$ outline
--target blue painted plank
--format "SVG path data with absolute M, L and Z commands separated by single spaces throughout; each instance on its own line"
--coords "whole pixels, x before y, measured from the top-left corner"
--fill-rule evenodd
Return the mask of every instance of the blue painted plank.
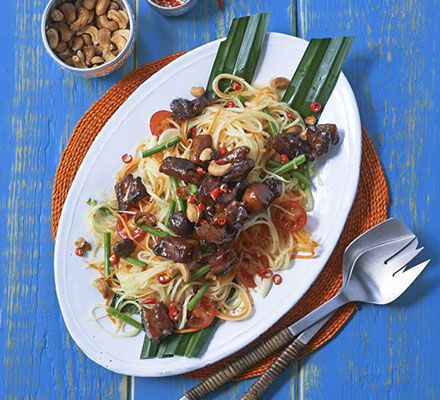
M 299 35 L 306 38 L 329 35 L 354 34 L 356 38 L 344 70 L 353 87 L 359 104 L 362 120 L 373 139 L 387 176 L 392 198 L 389 214 L 402 220 L 415 230 L 426 249 L 418 259 L 433 258 L 432 264 L 401 299 L 386 307 L 363 306 L 353 319 L 331 343 L 302 362 L 300 372 L 300 397 L 304 399 L 336 398 L 341 399 L 367 398 L 394 399 L 436 399 L 440 397 L 438 332 L 440 325 L 440 318 L 437 311 L 440 293 L 437 270 L 439 263 L 435 250 L 440 233 L 437 221 L 440 216 L 439 203 L 433 200 L 438 194 L 440 162 L 434 151 L 438 146 L 438 135 L 433 133 L 433 128 L 439 125 L 439 108 L 437 100 L 440 87 L 440 80 L 435 70 L 440 58 L 437 48 L 440 29 L 438 24 L 439 10 L 432 2 L 390 1 L 335 2 L 325 1 L 316 6 L 316 2 L 301 0 L 299 4 Z

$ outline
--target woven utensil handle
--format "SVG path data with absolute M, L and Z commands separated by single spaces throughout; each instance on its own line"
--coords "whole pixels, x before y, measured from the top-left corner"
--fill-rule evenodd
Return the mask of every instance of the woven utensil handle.
M 240 399 L 243 400 L 259 400 L 262 395 L 275 381 L 287 368 L 289 364 L 299 358 L 300 354 L 305 350 L 306 345 L 297 339 L 286 348 L 283 352 L 270 366 L 264 373 L 248 390 Z
M 286 327 L 276 335 L 257 346 L 219 371 L 212 375 L 207 379 L 184 394 L 188 400 L 198 400 L 209 393 L 215 390 L 234 377 L 247 370 L 259 361 L 269 356 L 292 341 L 294 337 Z

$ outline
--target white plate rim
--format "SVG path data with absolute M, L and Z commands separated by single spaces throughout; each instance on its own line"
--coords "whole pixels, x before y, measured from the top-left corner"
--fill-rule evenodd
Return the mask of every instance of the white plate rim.
M 63 251 L 67 243 L 61 237 L 68 221 L 68 217 L 72 209 L 74 193 L 72 189 L 76 187 L 80 178 L 83 174 L 89 160 L 94 149 L 100 141 L 104 140 L 102 133 L 107 128 L 115 124 L 124 111 L 122 104 L 104 126 L 87 153 L 73 181 L 65 201 L 58 227 L 57 237 L 54 256 L 54 271 L 56 291 L 63 318 L 70 334 L 76 343 L 87 356 L 100 365 L 117 373 L 134 376 L 145 377 L 170 376 L 188 372 L 209 365 L 234 353 L 244 347 L 263 333 L 279 320 L 296 302 L 288 306 L 281 312 L 277 313 L 276 319 L 267 324 L 244 343 L 237 343 L 226 351 L 207 361 L 200 359 L 194 359 L 190 367 L 178 367 L 176 362 L 176 367 L 167 371 L 139 370 L 124 362 L 120 366 L 118 362 L 112 363 L 112 357 L 90 348 L 87 338 L 82 337 L 78 327 L 77 317 L 69 310 L 66 297 L 66 293 L 61 290 L 63 284 L 61 270 Z M 356 144 L 352 149 L 351 160 L 353 164 L 348 176 L 350 182 L 349 191 L 345 196 L 343 201 L 344 207 L 339 208 L 341 215 L 336 219 L 338 222 L 330 242 L 325 243 L 333 251 L 342 231 L 354 200 L 358 185 L 361 157 L 361 126 L 359 112 L 353 91 L 345 75 L 341 73 L 337 86 L 343 88 L 352 108 L 352 113 L 351 117 L 353 124 L 357 127 L 354 140 Z M 218 44 L 222 39 L 218 39 L 197 48 L 183 55 L 164 67 L 141 85 L 131 94 L 130 99 L 140 95 L 145 85 L 150 85 L 152 80 L 156 81 L 167 75 L 169 70 L 176 70 L 199 53 Z M 302 39 L 285 34 L 270 32 L 267 37 L 275 42 L 279 40 L 292 40 L 301 42 L 304 49 L 308 42 Z M 326 264 L 328 257 L 320 267 L 314 270 L 315 274 L 299 298 L 304 295 L 316 279 Z M 106 140 L 110 140 L 111 135 L 107 136 Z

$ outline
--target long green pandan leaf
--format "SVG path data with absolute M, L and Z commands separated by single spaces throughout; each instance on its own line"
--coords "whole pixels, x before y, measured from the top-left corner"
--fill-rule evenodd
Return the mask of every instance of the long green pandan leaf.
M 263 13 L 245 17 L 235 18 L 232 22 L 227 38 L 220 44 L 211 72 L 207 86 L 206 95 L 212 99 L 215 95 L 212 89 L 212 84 L 214 80 L 219 74 L 228 73 L 244 78 L 247 82 L 251 83 L 255 73 L 259 58 L 261 53 L 270 16 L 270 13 Z
M 307 48 L 281 101 L 288 103 L 291 107 L 299 112 L 303 118 L 314 115 L 318 120 L 336 84 L 343 65 L 345 61 L 352 44 L 354 37 L 336 37 L 334 38 L 311 39 Z M 312 112 L 311 105 L 314 101 L 321 104 L 321 110 L 318 112 Z

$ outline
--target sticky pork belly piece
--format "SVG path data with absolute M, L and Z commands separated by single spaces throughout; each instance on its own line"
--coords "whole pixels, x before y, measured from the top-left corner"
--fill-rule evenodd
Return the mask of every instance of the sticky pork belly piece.
M 176 262 L 183 263 L 188 263 L 200 259 L 201 254 L 199 242 L 197 240 L 180 238 L 176 237 L 168 237 L 163 239 L 154 247 L 153 251 L 155 255 L 170 259 Z
M 208 224 L 196 227 L 196 231 L 198 236 L 203 240 L 210 244 L 214 244 L 219 245 L 232 241 L 234 237 L 236 232 L 229 232 L 225 226 L 218 226 L 213 222 Z
M 211 268 L 212 273 L 217 276 L 225 276 L 238 265 L 239 259 L 238 255 L 230 245 L 222 245 L 212 256 L 208 257 L 207 261 Z
M 191 161 L 184 158 L 174 157 L 165 157 L 159 169 L 160 172 L 166 174 L 166 175 L 175 177 L 187 183 L 199 184 L 203 177 L 197 172 L 197 165 Z
M 171 335 L 174 329 L 174 324 L 170 319 L 168 315 L 168 310 L 163 302 L 157 302 L 151 309 L 147 309 L 143 310 L 141 314 L 142 326 L 147 335 L 153 343 L 158 343 L 162 339 L 167 336 Z
M 282 184 L 280 181 L 273 179 L 268 179 L 267 181 L 254 183 L 248 186 L 243 196 L 243 200 L 246 204 L 246 209 L 251 213 L 258 213 L 263 211 L 267 209 L 273 200 L 281 195 L 282 188 Z
M 183 237 L 190 237 L 194 230 L 194 225 L 188 219 L 186 215 L 183 211 L 177 211 L 170 216 L 169 222 L 169 226 L 172 231 L 177 235 Z
M 115 191 L 116 195 L 118 201 L 119 209 L 124 211 L 128 209 L 142 199 L 149 196 L 145 187 L 142 182 L 141 177 L 134 178 L 132 174 L 129 174 L 126 176 L 114 186 Z
M 179 122 L 183 122 L 186 120 L 195 116 L 201 112 L 209 105 L 213 102 L 204 95 L 191 100 L 180 98 L 175 99 L 171 102 L 170 107 L 172 111 L 172 117 L 175 121 Z
M 130 254 L 134 252 L 136 248 L 136 245 L 131 239 L 127 238 L 121 240 L 116 243 L 115 244 L 113 250 L 115 255 L 119 257 L 125 257 L 130 256 Z

